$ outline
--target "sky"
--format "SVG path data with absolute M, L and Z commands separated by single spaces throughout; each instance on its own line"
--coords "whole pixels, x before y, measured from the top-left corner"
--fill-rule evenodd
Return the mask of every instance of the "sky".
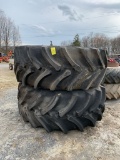
M 22 41 L 22 44 L 25 45 L 29 44 L 32 45 L 49 45 L 51 40 L 54 45 L 60 45 L 62 41 L 72 41 L 75 35 L 79 34 L 80 38 L 81 38 L 90 34 L 101 33 L 105 34 L 109 37 L 114 37 L 120 34 L 120 0 L 64 0 L 0 0 L 0 9 L 4 11 L 6 15 L 12 19 L 19 28 Z

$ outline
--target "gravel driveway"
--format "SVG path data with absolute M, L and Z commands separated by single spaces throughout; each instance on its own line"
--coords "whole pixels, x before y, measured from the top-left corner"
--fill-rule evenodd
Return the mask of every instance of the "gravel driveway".
M 103 117 L 102 121 L 97 123 L 97 126 L 94 128 L 86 128 L 84 132 L 82 133 L 78 131 L 71 131 L 66 135 L 61 132 L 53 132 L 48 134 L 45 130 L 40 128 L 36 129 L 32 128 L 29 123 L 24 123 L 18 112 L 17 103 L 17 83 L 13 71 L 8 70 L 8 64 L 0 64 L 0 105 L 1 103 L 0 110 L 0 160 L 60 160 L 116 160 L 120 160 L 120 100 L 114 100 L 106 102 L 106 110 Z

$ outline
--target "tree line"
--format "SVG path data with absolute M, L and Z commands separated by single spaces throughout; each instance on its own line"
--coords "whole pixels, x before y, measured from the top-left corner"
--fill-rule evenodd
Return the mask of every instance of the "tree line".
M 80 39 L 78 34 L 76 35 L 75 36 L 73 41 L 64 41 L 60 44 L 63 46 L 75 46 L 88 47 L 92 47 L 104 49 L 108 50 L 108 53 L 111 54 L 120 54 L 120 36 L 119 36 L 112 38 L 107 37 L 105 34 L 97 33 L 95 34 L 91 33 L 87 36 L 82 37 L 82 39 Z
M 16 26 L 14 22 L 10 19 L 12 18 L 7 17 L 3 11 L 1 9 L 0 12 L 0 52 L 3 52 L 8 53 L 9 49 L 10 51 L 11 46 L 14 51 L 14 47 L 17 45 L 21 44 L 21 39 L 18 26 Z

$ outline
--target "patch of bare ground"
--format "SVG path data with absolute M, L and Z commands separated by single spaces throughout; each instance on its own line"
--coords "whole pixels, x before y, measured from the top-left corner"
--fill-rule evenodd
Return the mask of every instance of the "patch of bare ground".
M 20 116 L 18 111 L 17 98 L 17 83 L 13 71 L 8 70 L 8 64 L 0 65 L 0 102 L 1 106 L 0 107 L 0 160 L 69 160 L 119 160 L 120 158 L 120 100 L 116 100 L 106 101 L 106 110 L 103 117 L 102 121 L 97 123 L 96 127 L 93 128 L 87 127 L 84 132 L 75 131 L 71 131 L 66 135 L 61 132 L 53 132 L 48 134 L 44 129 L 41 128 L 33 129 L 29 123 L 25 123 Z

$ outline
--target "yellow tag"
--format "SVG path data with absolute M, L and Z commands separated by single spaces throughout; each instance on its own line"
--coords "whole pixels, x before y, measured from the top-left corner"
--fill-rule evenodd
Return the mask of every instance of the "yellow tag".
M 56 48 L 55 47 L 51 47 L 51 54 L 54 55 L 56 54 Z

